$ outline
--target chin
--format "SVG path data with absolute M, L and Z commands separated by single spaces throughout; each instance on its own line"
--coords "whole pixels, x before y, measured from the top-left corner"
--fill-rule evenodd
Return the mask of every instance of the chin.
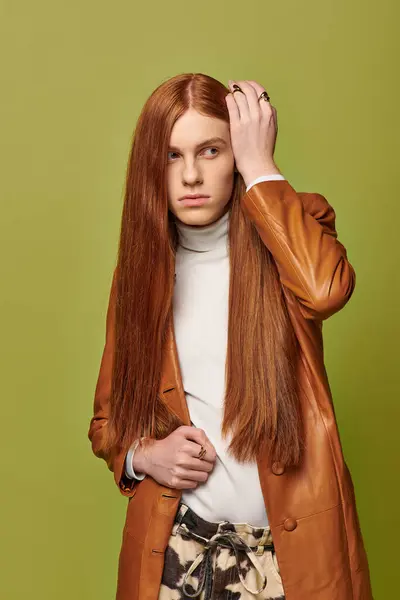
M 180 211 L 176 216 L 180 221 L 188 225 L 199 226 L 205 226 L 212 223 L 221 217 L 223 212 L 219 211 L 201 210 L 202 206 L 197 208 L 192 207 L 189 209 L 184 211 Z
M 207 203 L 202 206 L 189 206 L 183 207 L 181 206 L 175 207 L 174 214 L 176 219 L 187 225 L 200 226 L 205 226 L 212 223 L 220 218 L 225 213 L 229 210 L 230 204 L 229 202 L 222 205 L 218 204 L 218 205 Z

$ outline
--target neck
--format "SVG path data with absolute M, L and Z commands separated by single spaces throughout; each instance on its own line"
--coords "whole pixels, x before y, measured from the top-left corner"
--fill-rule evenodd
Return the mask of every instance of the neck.
M 209 251 L 226 244 L 228 233 L 230 212 L 229 210 L 212 223 L 204 226 L 189 225 L 177 220 L 176 224 L 179 236 L 179 245 L 189 250 L 201 252 Z

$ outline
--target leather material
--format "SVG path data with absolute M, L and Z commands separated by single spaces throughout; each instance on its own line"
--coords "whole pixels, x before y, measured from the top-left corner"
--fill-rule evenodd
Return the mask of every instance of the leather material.
M 306 450 L 300 466 L 287 468 L 277 462 L 269 466 L 261 447 L 257 463 L 261 485 L 287 600 L 372 600 L 369 569 L 358 518 L 352 479 L 344 459 L 328 380 L 323 360 L 322 324 L 324 320 L 342 308 L 352 295 L 355 284 L 355 273 L 347 258 L 345 247 L 338 241 L 335 226 L 335 212 L 322 195 L 314 193 L 297 193 L 287 180 L 258 182 L 241 199 L 243 207 L 276 261 L 290 316 L 300 348 L 297 366 L 297 374 L 301 390 L 300 399 L 306 434 Z M 115 291 L 115 273 L 107 316 L 106 339 L 94 400 L 94 415 L 90 423 L 89 436 L 94 454 L 106 460 L 121 493 L 129 498 L 119 558 L 118 581 L 116 600 L 157 600 L 164 562 L 163 558 L 182 491 L 160 485 L 148 475 L 143 481 L 130 481 L 123 473 L 125 454 L 117 451 L 105 457 L 100 450 L 102 431 L 107 422 L 107 401 L 109 396 L 113 342 L 113 298 Z M 163 352 L 163 363 L 159 393 L 186 424 L 191 424 L 183 388 L 172 320 Z

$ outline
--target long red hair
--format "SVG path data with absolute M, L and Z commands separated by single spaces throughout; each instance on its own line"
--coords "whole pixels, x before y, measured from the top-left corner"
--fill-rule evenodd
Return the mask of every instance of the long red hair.
M 127 450 L 133 440 L 141 436 L 160 439 L 170 434 L 181 422 L 158 395 L 161 371 L 162 348 L 172 309 L 175 257 L 178 237 L 174 221 L 168 207 L 166 179 L 167 155 L 172 128 L 177 119 L 191 107 L 204 115 L 229 122 L 229 115 L 224 98 L 229 90 L 217 80 L 204 74 L 190 73 L 172 77 L 155 89 L 145 104 L 137 122 L 128 163 L 117 263 L 117 288 L 115 312 L 115 347 L 111 387 L 110 408 L 105 445 Z M 291 323 L 274 259 L 241 207 L 240 198 L 246 192 L 243 178 L 237 172 L 231 200 L 229 236 L 230 266 L 228 341 L 226 364 L 226 387 L 222 433 L 232 435 L 229 450 L 238 461 L 255 460 L 261 446 L 272 459 L 287 464 L 299 464 L 303 444 L 303 431 L 295 369 L 298 356 L 298 343 Z

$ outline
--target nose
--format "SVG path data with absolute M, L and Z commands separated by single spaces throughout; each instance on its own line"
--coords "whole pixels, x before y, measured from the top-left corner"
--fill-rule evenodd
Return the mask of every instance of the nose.
M 190 185 L 194 185 L 202 182 L 202 176 L 199 167 L 195 165 L 186 165 L 183 170 L 182 176 L 183 184 Z

